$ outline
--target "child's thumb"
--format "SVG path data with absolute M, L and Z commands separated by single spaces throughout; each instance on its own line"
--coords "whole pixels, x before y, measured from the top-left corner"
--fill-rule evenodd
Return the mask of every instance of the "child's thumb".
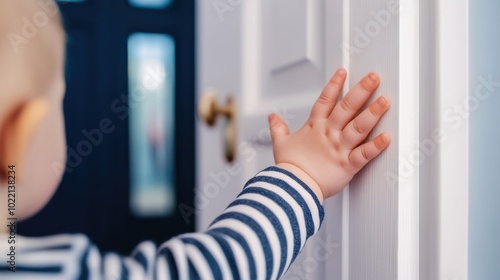
M 273 142 L 280 137 L 289 135 L 290 131 L 287 125 L 283 119 L 278 115 L 273 113 L 268 118 L 271 135 Z

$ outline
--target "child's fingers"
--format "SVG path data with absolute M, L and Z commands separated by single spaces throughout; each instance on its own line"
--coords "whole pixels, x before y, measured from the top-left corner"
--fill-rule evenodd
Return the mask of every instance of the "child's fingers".
M 273 142 L 280 137 L 285 136 L 290 134 L 290 131 L 285 121 L 278 115 L 273 113 L 268 118 L 271 135 Z
M 359 145 L 368 135 L 376 125 L 379 121 L 383 114 L 389 109 L 390 104 L 388 97 L 380 97 L 346 126 L 342 132 L 340 139 L 345 148 L 352 149 Z
M 390 143 L 390 137 L 387 133 L 383 133 L 372 140 L 358 147 L 351 152 L 349 156 L 349 161 L 351 165 L 357 172 L 369 162 L 380 154 L 383 150 L 387 148 Z
M 351 121 L 359 110 L 366 102 L 378 86 L 380 80 L 377 74 L 372 72 L 364 77 L 357 85 L 352 88 L 349 92 L 334 108 L 332 113 L 329 118 L 330 123 L 332 128 L 336 129 L 341 130 Z
M 328 118 L 332 111 L 343 88 L 347 73 L 344 68 L 339 68 L 336 72 L 325 87 L 323 91 L 313 107 L 310 118 Z

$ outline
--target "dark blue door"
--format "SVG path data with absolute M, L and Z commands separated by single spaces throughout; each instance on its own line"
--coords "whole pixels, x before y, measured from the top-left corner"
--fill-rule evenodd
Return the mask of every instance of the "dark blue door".
M 185 223 L 177 205 L 193 206 L 195 177 L 195 111 L 195 0 L 80 0 L 60 3 L 68 38 L 67 61 L 67 91 L 64 104 L 65 109 L 68 151 L 68 161 L 62 182 L 52 201 L 37 215 L 19 225 L 19 234 L 35 236 L 63 233 L 85 233 L 104 251 L 114 250 L 127 255 L 139 241 L 147 239 L 160 243 L 175 235 L 194 229 L 194 220 Z M 54 172 L 59 169 L 56 162 Z

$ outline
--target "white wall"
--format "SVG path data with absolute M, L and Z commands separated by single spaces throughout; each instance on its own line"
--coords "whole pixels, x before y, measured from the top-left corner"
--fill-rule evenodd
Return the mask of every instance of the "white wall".
M 470 200 L 469 209 L 470 213 L 469 228 L 469 279 L 479 279 L 483 280 L 500 279 L 500 124 L 500 86 L 496 86 L 485 92 L 486 85 L 480 92 L 490 97 L 484 97 L 477 108 L 472 107 L 470 113 Z M 500 10 L 500 1 L 496 0 L 469 0 L 470 10 L 470 90 L 471 100 L 475 100 L 475 89 L 483 84 L 479 76 L 487 79 L 491 74 L 493 82 L 500 81 L 500 18 L 498 14 Z

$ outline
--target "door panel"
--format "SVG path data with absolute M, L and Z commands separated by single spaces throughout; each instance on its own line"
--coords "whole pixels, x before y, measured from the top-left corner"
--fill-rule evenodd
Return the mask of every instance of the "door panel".
M 324 1 L 304 1 L 300 0 L 290 1 L 263 1 L 261 9 L 261 15 L 257 14 L 248 15 L 249 25 L 260 15 L 263 19 L 263 24 L 257 36 L 262 38 L 262 42 L 254 41 L 254 45 L 248 49 L 250 52 L 252 47 L 262 48 L 262 67 L 260 79 L 261 87 L 260 93 L 266 97 L 282 98 L 302 94 L 306 91 L 316 91 L 321 88 L 324 79 L 325 63 L 324 43 L 325 39 L 324 12 Z
M 267 112 L 281 104 L 289 104 L 288 106 L 300 108 L 312 103 L 323 87 L 327 76 L 331 69 L 327 69 L 327 55 L 325 43 L 327 39 L 327 33 L 341 36 L 341 26 L 325 26 L 326 11 L 324 0 L 316 1 L 246 1 L 242 6 L 241 32 L 242 64 L 241 70 L 243 87 L 242 100 L 245 104 L 244 111 L 252 114 L 260 108 Z M 329 66 L 341 66 L 341 61 L 330 62 Z M 338 49 L 331 49 L 327 52 L 339 52 Z M 281 103 L 285 98 L 288 103 Z

